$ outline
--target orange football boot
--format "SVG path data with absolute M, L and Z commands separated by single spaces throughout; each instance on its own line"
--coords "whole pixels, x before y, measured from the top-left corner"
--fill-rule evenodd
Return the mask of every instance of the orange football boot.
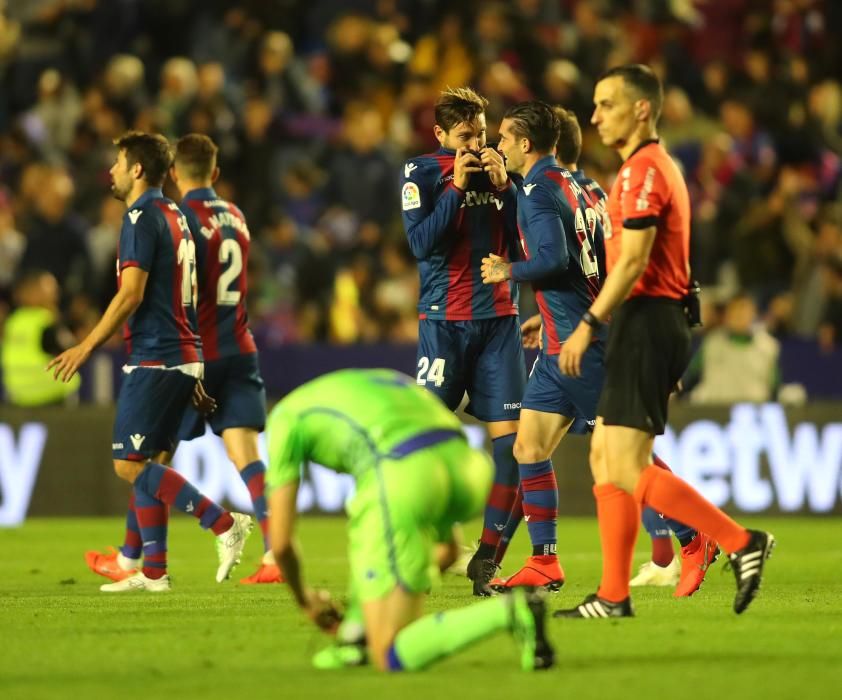
M 708 568 L 716 559 L 720 552 L 717 542 L 704 533 L 699 533 L 689 544 L 681 548 L 681 572 L 679 582 L 674 592 L 674 597 L 683 597 L 692 596 L 702 585 Z
M 545 556 L 529 556 L 524 567 L 511 576 L 505 579 L 495 578 L 488 586 L 498 592 L 506 592 L 513 588 L 522 586 L 541 587 L 550 592 L 558 591 L 564 585 L 565 575 L 556 556 L 549 555 Z
M 104 553 L 96 551 L 87 551 L 85 554 L 85 560 L 88 567 L 95 573 L 116 582 L 121 581 L 137 573 L 137 568 L 125 569 L 121 567 L 118 561 L 119 551 L 113 547 L 109 547 L 110 552 Z
M 271 564 L 261 563 L 257 571 L 253 574 L 240 580 L 240 584 L 261 584 L 282 583 L 285 581 L 280 571 L 279 567 L 275 564 Z

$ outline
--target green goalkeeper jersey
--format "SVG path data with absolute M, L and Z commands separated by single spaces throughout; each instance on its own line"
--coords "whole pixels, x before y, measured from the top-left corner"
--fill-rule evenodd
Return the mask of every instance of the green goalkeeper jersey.
M 266 478 L 267 491 L 271 491 L 290 482 L 300 479 L 302 466 L 310 460 L 339 472 L 351 474 L 357 481 L 394 447 L 415 436 L 434 430 L 461 430 L 461 424 L 458 418 L 430 392 L 416 384 L 413 378 L 391 370 L 369 370 L 351 369 L 330 373 L 305 384 L 288 395 L 274 407 L 267 422 L 269 462 Z

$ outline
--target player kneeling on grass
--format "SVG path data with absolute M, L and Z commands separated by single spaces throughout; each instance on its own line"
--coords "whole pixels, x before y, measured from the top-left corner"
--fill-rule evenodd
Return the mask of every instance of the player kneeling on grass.
M 326 593 L 313 591 L 305 586 L 293 537 L 296 518 L 296 502 L 302 466 L 310 460 L 354 477 L 357 492 L 349 504 L 350 607 L 361 610 L 368 657 L 380 670 L 417 670 L 495 632 L 509 630 L 520 647 L 522 667 L 527 670 L 548 668 L 553 662 L 553 651 L 544 635 L 545 603 L 534 591 L 522 589 L 463 608 L 422 616 L 424 597 L 432 585 L 430 569 L 435 544 L 446 543 L 456 552 L 454 524 L 481 514 L 491 484 L 492 467 L 487 455 L 467 445 L 458 420 L 435 396 L 416 385 L 414 379 L 389 370 L 345 370 L 322 376 L 291 393 L 275 407 L 268 419 L 269 464 L 266 479 L 270 516 L 271 549 L 300 607 L 322 630 L 334 634 L 342 615 Z M 363 650 L 336 645 L 315 656 L 314 663 L 319 668 L 337 668 L 365 663 Z

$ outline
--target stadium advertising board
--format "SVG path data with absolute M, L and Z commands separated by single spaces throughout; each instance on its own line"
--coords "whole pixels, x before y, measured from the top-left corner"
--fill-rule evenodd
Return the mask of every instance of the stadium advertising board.
M 787 410 L 776 404 L 743 404 L 720 408 L 674 407 L 670 428 L 656 442 L 656 452 L 714 503 L 736 513 L 789 513 L 842 514 L 842 405 L 829 403 Z M 56 409 L 20 412 L 4 407 L 0 412 L 0 526 L 20 524 L 27 515 L 94 515 L 119 514 L 125 509 L 127 486 L 112 474 L 109 451 L 112 410 L 86 406 L 72 411 Z M 246 512 L 251 504 L 245 487 L 228 461 L 221 441 L 208 432 L 202 438 L 180 445 L 173 465 L 212 499 L 225 501 Z M 587 514 L 593 512 L 587 465 L 587 439 L 574 437 L 564 440 L 553 458 L 559 478 L 562 514 Z M 302 512 L 340 512 L 353 487 L 351 479 L 314 464 L 308 467 L 297 504 Z M 466 426 L 472 444 L 481 444 L 485 438 L 479 425 Z M 260 447 L 265 459 L 265 442 L 262 435 Z

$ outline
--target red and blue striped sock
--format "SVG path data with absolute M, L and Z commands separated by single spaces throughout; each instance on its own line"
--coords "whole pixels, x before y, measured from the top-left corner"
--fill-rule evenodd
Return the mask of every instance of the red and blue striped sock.
M 513 455 L 513 448 L 517 434 L 513 433 L 492 440 L 494 465 L 494 481 L 485 507 L 483 527 L 478 554 L 482 558 L 489 558 L 493 557 L 508 519 L 517 492 L 519 477 L 518 465 Z
M 217 535 L 224 533 L 233 526 L 233 519 L 227 511 L 203 495 L 179 473 L 160 464 L 149 462 L 135 481 L 135 490 L 140 491 L 199 519 L 202 528 L 211 530 Z
M 167 542 L 169 509 L 166 504 L 135 487 L 134 492 L 135 514 L 142 538 L 143 552 L 143 574 L 149 578 L 156 579 L 162 577 L 167 571 Z
M 668 566 L 674 557 L 674 552 L 671 532 L 663 517 L 653 509 L 647 506 L 642 509 L 641 522 L 652 540 L 652 552 L 651 559 L 657 566 L 664 567 Z
M 557 542 L 556 525 L 558 510 L 558 491 L 551 460 L 546 460 L 539 462 L 519 465 L 523 498 L 523 510 L 533 548 L 533 556 L 555 555 Z
M 264 544 L 264 551 L 269 551 L 270 547 L 268 535 L 268 512 L 265 495 L 265 476 L 266 468 L 263 462 L 259 460 L 247 465 L 240 473 L 241 478 L 247 487 L 253 504 L 255 516 L 262 532 Z
M 126 529 L 124 543 L 120 549 L 121 553 L 128 559 L 139 559 L 142 554 L 142 539 L 135 510 L 135 494 L 133 490 L 130 496 L 126 519 Z
M 497 547 L 494 559 L 497 564 L 501 564 L 510 543 L 524 515 L 523 508 L 523 495 L 522 488 L 518 486 L 515 500 L 513 504 L 506 524 Z
M 666 525 L 676 536 L 682 546 L 688 545 L 695 537 L 698 534 L 696 530 L 677 520 L 664 516 L 662 516 Z M 658 467 L 667 471 L 672 472 L 671 468 L 662 460 L 658 456 L 653 454 L 653 463 Z

